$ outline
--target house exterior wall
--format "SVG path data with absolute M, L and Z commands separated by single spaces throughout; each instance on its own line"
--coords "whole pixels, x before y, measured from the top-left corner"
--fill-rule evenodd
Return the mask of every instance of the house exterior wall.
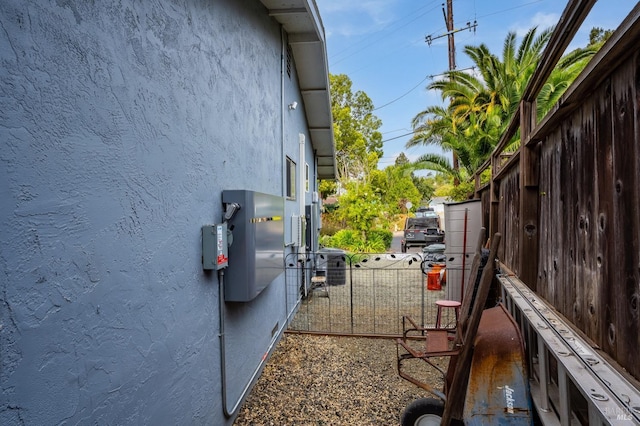
M 301 99 L 295 78 L 282 78 L 282 30 L 257 0 L 119 2 L 114 0 L 39 2 L 4 0 L 0 3 L 0 44 L 1 78 L 0 149 L 0 263 L 3 273 L 0 282 L 0 424 L 231 424 L 239 403 L 259 374 L 264 359 L 280 336 L 295 305 L 295 295 L 286 294 L 284 274 L 251 302 L 224 305 L 226 384 L 222 381 L 219 275 L 202 271 L 200 226 L 222 220 L 221 191 L 228 189 L 243 189 L 284 196 L 284 155 L 299 159 L 298 134 L 308 135 L 302 106 L 288 111 L 287 104 Z M 285 201 L 286 216 L 296 211 L 296 201 Z M 304 152 L 312 167 L 314 155 L 308 141 Z

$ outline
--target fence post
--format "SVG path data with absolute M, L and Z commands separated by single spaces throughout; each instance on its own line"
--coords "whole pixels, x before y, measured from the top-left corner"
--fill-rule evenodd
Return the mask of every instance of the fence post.
M 349 281 L 350 291 L 349 289 L 350 297 L 350 316 L 351 330 L 351 334 L 355 333 L 354 332 L 354 313 L 353 308 L 354 304 L 353 297 L 353 282 L 352 259 L 349 255 L 345 255 L 345 262 L 348 258 L 349 268 Z
M 518 274 L 521 280 L 535 292 L 537 285 L 537 279 L 539 236 L 538 199 L 539 195 L 538 180 L 538 160 L 539 144 L 529 145 L 527 143 L 532 129 L 536 122 L 536 102 L 521 101 L 520 106 L 520 129 L 521 133 L 520 156 L 520 200 L 519 210 L 520 220 L 519 239 Z

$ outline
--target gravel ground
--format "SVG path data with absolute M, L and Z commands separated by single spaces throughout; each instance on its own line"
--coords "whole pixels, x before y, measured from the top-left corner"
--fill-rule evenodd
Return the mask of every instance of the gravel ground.
M 240 410 L 234 426 L 251 425 L 398 425 L 403 408 L 417 398 L 429 396 L 426 392 L 398 376 L 396 365 L 396 345 L 392 339 L 323 336 L 298 334 L 285 334 L 273 353 L 256 385 Z M 433 369 L 429 370 L 421 360 L 413 369 L 420 377 L 438 389 L 442 389 L 440 375 Z

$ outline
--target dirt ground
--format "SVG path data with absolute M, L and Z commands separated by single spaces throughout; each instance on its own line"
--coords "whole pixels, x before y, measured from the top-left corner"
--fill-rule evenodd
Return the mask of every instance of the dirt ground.
M 350 337 L 336 337 L 301 334 L 285 334 L 248 398 L 239 410 L 239 414 L 234 424 L 238 426 L 255 425 L 398 425 L 403 408 L 415 399 L 430 396 L 427 392 L 398 376 L 396 364 L 397 355 L 395 341 L 391 339 Z M 440 390 L 442 389 L 441 376 L 434 368 L 429 369 L 424 362 L 414 360 L 411 371 Z M 442 366 L 446 368 L 446 360 L 441 360 Z

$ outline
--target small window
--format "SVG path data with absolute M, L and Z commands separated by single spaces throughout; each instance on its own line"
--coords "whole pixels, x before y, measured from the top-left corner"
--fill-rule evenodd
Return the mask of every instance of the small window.
M 287 157 L 286 160 L 287 165 L 286 176 L 286 197 L 292 199 L 296 199 L 296 192 L 295 188 L 296 184 L 296 164 L 291 158 Z
M 305 163 L 305 191 L 308 192 L 309 192 L 310 184 L 310 171 L 309 164 L 307 163 Z

